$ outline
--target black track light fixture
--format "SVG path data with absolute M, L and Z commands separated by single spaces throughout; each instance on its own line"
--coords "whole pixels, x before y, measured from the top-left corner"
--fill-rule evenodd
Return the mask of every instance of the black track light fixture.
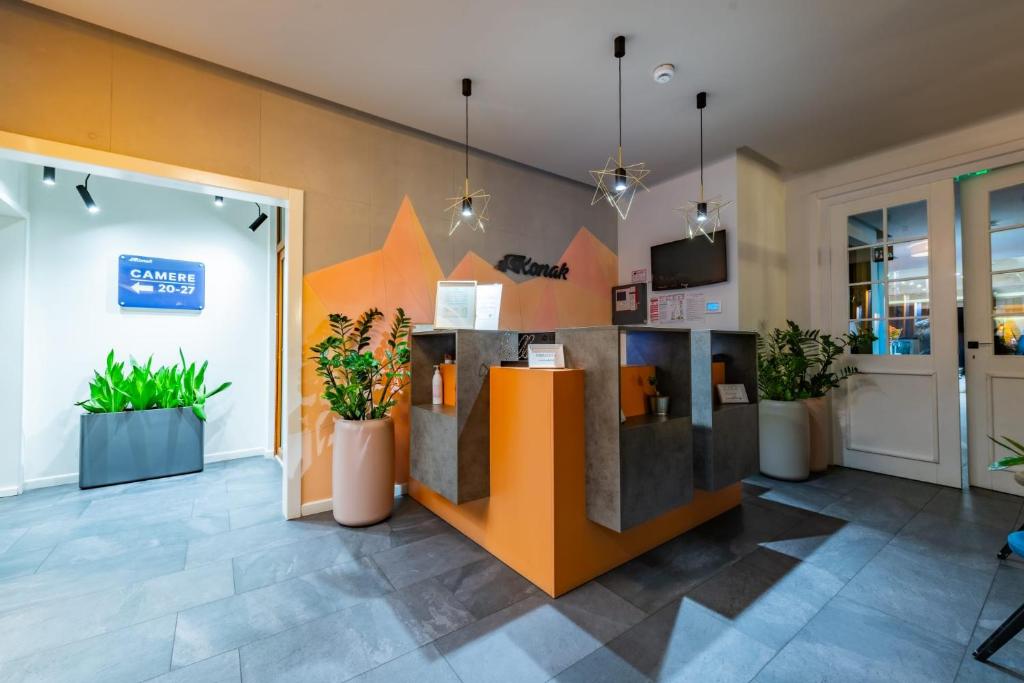
M 252 232 L 256 232 L 261 225 L 266 221 L 268 217 L 266 213 L 264 213 L 260 205 L 256 203 L 257 208 L 259 213 L 256 219 L 250 224 L 249 228 Z
M 91 213 L 98 213 L 100 209 L 99 208 L 88 189 L 88 184 L 91 174 L 88 174 L 83 183 L 76 186 L 76 188 L 82 199 L 87 209 Z
M 215 196 L 213 202 L 215 206 L 219 208 L 224 206 L 224 198 L 221 196 Z
M 43 166 L 43 176 L 42 180 L 43 184 L 51 186 L 56 185 L 56 172 L 54 167 L 48 166 Z

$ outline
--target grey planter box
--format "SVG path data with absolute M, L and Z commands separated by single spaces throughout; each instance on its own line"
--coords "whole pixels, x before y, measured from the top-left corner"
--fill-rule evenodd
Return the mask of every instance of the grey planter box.
M 84 489 L 203 471 L 204 425 L 190 409 L 172 408 L 104 414 L 86 414 L 81 416 L 79 486 Z

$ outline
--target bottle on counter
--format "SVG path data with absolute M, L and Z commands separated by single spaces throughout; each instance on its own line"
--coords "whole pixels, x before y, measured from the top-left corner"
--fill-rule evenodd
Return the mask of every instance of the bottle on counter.
M 443 380 L 438 365 L 434 365 L 434 370 L 432 380 L 432 405 L 441 405 L 443 402 Z

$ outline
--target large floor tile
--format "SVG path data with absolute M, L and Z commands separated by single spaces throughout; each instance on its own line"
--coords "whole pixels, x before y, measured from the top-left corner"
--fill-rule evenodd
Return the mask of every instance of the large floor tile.
M 827 570 L 848 581 L 892 539 L 893 535 L 861 524 L 822 515 L 818 515 L 800 522 L 773 540 L 762 543 L 761 547 L 802 560 Z
M 995 527 L 922 512 L 914 517 L 899 533 L 893 541 L 894 545 L 933 556 L 936 562 L 952 562 L 968 567 L 990 572 L 998 563 L 996 553 L 1005 541 L 1006 533 Z
M 1004 534 L 1016 529 L 1016 521 L 1024 503 L 1020 497 L 973 487 L 967 494 L 960 489 L 944 488 L 923 508 L 924 512 L 944 517 L 993 526 L 1001 530 Z
M 131 683 L 151 678 L 168 670 L 174 630 L 175 616 L 169 616 L 42 652 L 20 659 L 0 664 L 0 680 L 24 683 L 80 683 L 84 681 L 110 683 Z
M 762 543 L 777 537 L 803 520 L 812 513 L 780 503 L 766 500 L 762 498 L 744 502 L 741 506 L 732 509 L 697 528 L 693 533 L 698 536 L 719 545 L 723 545 L 736 555 L 741 556 L 753 551 Z
M 952 680 L 960 663 L 963 646 L 936 634 L 854 602 L 837 597 L 821 610 L 756 677 L 757 683 L 822 683 L 826 682 L 891 683 L 933 683 Z
M 370 561 L 365 558 L 311 573 L 180 612 L 178 619 L 172 660 L 175 667 L 190 664 L 271 635 L 391 591 L 391 586 Z
M 1024 641 L 1016 639 L 1009 642 L 992 655 L 987 662 L 980 662 L 974 659 L 972 654 L 991 633 L 991 630 L 979 628 L 975 633 L 965 653 L 956 679 L 956 683 L 1018 683 L 1024 679 Z
M 228 563 L 206 565 L 197 569 L 173 573 L 125 586 L 82 595 L 39 603 L 0 614 L 0 633 L 4 634 L 0 652 L 0 661 L 17 658 L 143 622 L 233 595 L 231 568 Z
M 917 514 L 921 506 L 915 505 L 901 498 L 885 495 L 861 488 L 857 488 L 845 495 L 838 501 L 822 509 L 822 514 L 856 522 L 889 533 L 896 533 Z
M 812 473 L 809 479 L 801 485 L 813 486 L 827 490 L 841 496 L 846 494 L 859 487 L 870 488 L 872 481 L 877 480 L 882 476 L 864 471 L 836 466 L 830 466 L 826 472 L 820 473 Z
M 436 580 L 426 580 L 383 598 L 374 599 L 329 615 L 243 647 L 240 652 L 243 678 L 247 683 L 276 682 L 324 683 L 345 680 L 387 663 L 471 622 L 473 617 Z
M 332 533 L 338 525 L 325 523 L 321 520 L 302 519 L 276 522 L 255 525 L 193 540 L 189 542 L 186 564 L 191 567 L 208 562 L 229 559 L 248 553 Z
M 979 618 L 978 626 L 985 629 L 994 630 L 1019 607 L 1024 604 L 1024 568 L 1012 566 L 1007 563 L 1003 563 L 997 569 Z M 1024 643 L 1024 634 L 1016 636 L 1018 640 Z
M 742 560 L 726 568 L 688 594 L 686 600 L 691 600 L 712 611 L 736 628 L 773 649 L 781 648 L 835 595 L 842 589 L 845 582 L 826 570 L 768 550 L 760 549 Z
M 591 582 L 556 600 L 541 596 L 529 597 L 437 641 L 437 647 L 463 681 L 528 683 L 532 681 L 545 681 L 569 667 L 636 623 L 643 617 L 642 612 L 598 584 Z
M 504 608 L 527 597 L 539 594 L 539 589 L 514 571 L 495 558 L 489 556 L 485 558 L 454 569 L 438 577 L 441 584 L 451 591 L 459 601 L 478 619 Z
M 389 530 L 386 523 L 362 529 L 338 529 L 333 532 L 296 542 L 244 554 L 233 559 L 236 590 L 240 593 L 349 561 L 390 548 Z
M 23 537 L 29 528 L 19 528 L 8 522 L 5 516 L 4 510 L 0 508 L 0 521 L 4 522 L 0 530 L 0 554 L 6 553 L 13 545 Z
M 968 642 L 990 586 L 994 572 L 967 568 L 957 564 L 937 562 L 934 557 L 888 545 L 840 592 L 841 596 L 929 630 L 963 645 Z
M 889 496 L 903 500 L 917 509 L 921 509 L 933 499 L 944 487 L 935 484 L 890 476 L 876 475 L 873 478 L 859 487 L 874 494 Z
M 599 648 L 556 676 L 552 680 L 558 683 L 650 683 L 651 679 L 636 669 L 629 661 L 618 654 L 611 648 L 606 645 Z
M 676 682 L 727 683 L 750 680 L 775 653 L 773 649 L 733 627 L 706 608 L 691 600 L 685 599 L 669 604 L 608 644 L 608 650 L 624 662 L 618 666 L 641 673 L 654 681 Z
M 230 528 L 236 529 L 268 522 L 284 520 L 278 498 L 274 497 L 269 501 L 229 510 Z
M 51 552 L 52 548 L 45 548 L 37 550 L 17 551 L 0 554 L 0 581 L 32 573 L 36 571 Z
M 240 683 L 241 677 L 238 650 L 232 650 L 185 667 L 175 669 L 150 680 L 148 683 Z
M 488 557 L 485 551 L 466 537 L 453 531 L 441 534 L 378 553 L 373 556 L 374 560 L 397 589 Z
M 446 660 L 441 656 L 433 645 L 427 645 L 366 672 L 352 679 L 353 683 L 462 683 Z
M 776 484 L 770 489 L 761 494 L 758 498 L 793 507 L 814 511 L 820 510 L 840 500 L 840 494 L 818 487 L 781 482 Z

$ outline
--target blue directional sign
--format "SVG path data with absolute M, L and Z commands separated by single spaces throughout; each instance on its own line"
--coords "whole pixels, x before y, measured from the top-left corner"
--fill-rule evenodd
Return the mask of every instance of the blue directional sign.
M 203 263 L 132 255 L 120 255 L 118 271 L 118 302 L 121 307 L 186 310 L 203 310 L 205 303 L 205 268 Z

